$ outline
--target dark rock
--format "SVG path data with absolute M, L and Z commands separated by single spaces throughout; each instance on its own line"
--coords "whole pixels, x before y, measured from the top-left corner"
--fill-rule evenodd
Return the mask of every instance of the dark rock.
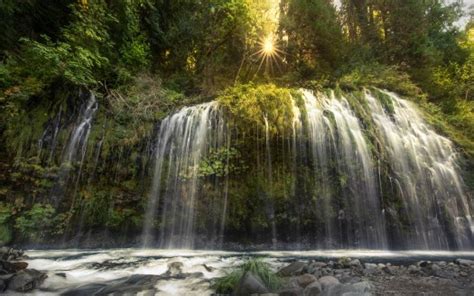
M 26 268 L 28 265 L 28 263 L 24 262 L 10 262 L 2 260 L 0 262 L 0 274 L 15 273 Z
M 381 269 L 386 273 L 390 275 L 394 275 L 395 274 L 394 269 L 390 266 L 386 266 L 383 268 Z
M 314 275 L 308 274 L 303 274 L 297 278 L 297 282 L 299 285 L 300 286 L 304 288 L 310 284 L 316 281 L 317 281 L 317 279 Z
M 288 289 L 284 289 L 278 292 L 279 296 L 303 296 L 304 290 L 301 288 L 286 288 Z
M 350 266 L 351 260 L 352 262 L 351 258 L 346 257 L 342 257 L 338 259 L 336 266 L 339 268 L 349 268 Z
M 263 281 L 256 275 L 250 272 L 246 272 L 241 278 L 238 283 L 234 293 L 235 296 L 245 296 L 253 294 L 262 294 L 270 292 L 268 290 L 263 283 Z
M 61 277 L 66 278 L 66 273 L 62 272 L 58 273 L 55 273 L 55 275 Z
M 307 286 L 304 290 L 304 296 L 317 296 L 321 294 L 322 293 L 322 289 L 321 285 L 319 281 L 315 281 Z
M 296 261 L 285 267 L 284 267 L 278 271 L 278 275 L 285 277 L 289 276 L 298 275 L 302 273 L 306 268 L 307 267 L 306 263 L 298 261 Z
M 158 280 L 162 279 L 162 276 L 152 275 L 146 275 L 139 274 L 102 283 L 96 283 L 84 285 L 67 291 L 61 294 L 65 296 L 78 296 L 95 295 L 95 296 L 116 294 L 114 295 L 134 295 L 141 292 L 148 291 L 156 292 L 155 286 Z
M 27 270 L 22 270 L 17 273 L 9 280 L 8 285 L 8 289 L 19 292 L 27 292 L 32 290 L 38 287 L 43 283 L 47 276 L 45 273 L 32 269 L 25 269 Z
M 215 268 L 210 266 L 208 266 L 205 264 L 203 264 L 203 267 L 207 270 L 205 271 L 211 272 L 215 270 Z
M 168 264 L 168 269 L 166 273 L 167 275 L 174 276 L 182 273 L 183 262 L 172 262 Z
M 5 280 L 0 279 L 0 293 L 4 292 L 6 290 L 7 286 L 7 284 Z
M 455 262 L 456 264 L 461 265 L 467 266 L 474 265 L 474 260 L 462 259 L 456 259 Z
M 336 285 L 340 283 L 338 279 L 334 277 L 330 276 L 323 276 L 318 280 L 321 285 L 322 289 L 322 290 L 326 290 L 330 287 Z

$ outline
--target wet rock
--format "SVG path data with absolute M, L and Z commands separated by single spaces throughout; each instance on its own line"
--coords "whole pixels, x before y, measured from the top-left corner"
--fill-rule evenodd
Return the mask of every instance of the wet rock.
M 64 296 L 76 296 L 97 295 L 95 296 L 104 295 L 134 295 L 148 291 L 153 293 L 156 292 L 155 285 L 163 277 L 155 275 L 147 275 L 138 274 L 128 277 L 122 278 L 106 282 L 89 284 L 77 287 L 60 294 Z
M 2 260 L 0 262 L 1 271 L 3 274 L 10 273 L 15 273 L 19 271 L 27 268 L 28 264 L 29 263 L 23 262 L 10 262 Z
M 317 279 L 314 275 L 308 274 L 303 274 L 297 278 L 297 281 L 298 285 L 304 288 L 310 284 L 316 281 L 317 281 Z
M 241 278 L 235 290 L 234 295 L 237 296 L 245 296 L 253 294 L 262 294 L 270 292 L 268 290 L 263 283 L 263 281 L 256 275 L 250 272 L 246 272 Z
M 172 262 L 168 264 L 168 269 L 166 273 L 167 275 L 174 276 L 178 275 L 182 273 L 183 263 L 181 262 Z
M 322 290 L 326 290 L 330 287 L 335 285 L 340 284 L 339 280 L 336 278 L 332 276 L 323 276 L 318 280 L 321 285 L 322 289 Z
M 322 287 L 320 282 L 319 281 L 315 281 L 307 286 L 304 290 L 304 296 L 316 296 L 321 295 L 322 291 Z
M 9 280 L 8 285 L 8 289 L 19 292 L 28 292 L 40 286 L 46 278 L 48 276 L 44 273 L 33 269 L 28 269 L 26 270 L 22 270 L 17 273 Z
M 55 275 L 63 278 L 66 278 L 66 273 L 62 272 L 58 272 L 60 273 L 55 273 Z
M 205 271 L 212 272 L 216 269 L 216 268 L 209 266 L 208 266 L 205 264 L 203 264 L 203 267 L 207 270 Z
M 296 261 L 285 267 L 279 270 L 277 274 L 281 276 L 286 277 L 300 274 L 305 270 L 307 266 L 306 263 L 298 261 Z

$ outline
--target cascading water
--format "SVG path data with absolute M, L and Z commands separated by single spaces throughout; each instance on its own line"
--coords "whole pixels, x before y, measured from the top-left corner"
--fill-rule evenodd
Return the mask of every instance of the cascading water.
M 311 247 L 326 248 L 354 248 L 383 249 L 395 247 L 418 249 L 470 249 L 474 245 L 469 204 L 456 163 L 457 156 L 450 141 L 434 132 L 421 118 L 415 107 L 391 93 L 379 91 L 394 108 L 389 112 L 373 93 L 367 91 L 361 98 L 368 116 L 362 119 L 349 102 L 349 98 L 301 90 L 300 97 L 291 98 L 293 106 L 293 119 L 290 137 L 281 141 L 289 147 L 278 150 L 270 135 L 267 117 L 262 119 L 265 130 L 255 132 L 259 142 L 259 132 L 265 132 L 265 143 L 256 143 L 256 154 L 245 155 L 257 166 L 252 168 L 256 179 L 263 177 L 264 188 L 256 184 L 255 195 L 246 198 L 264 202 L 259 210 L 264 212 L 268 242 L 277 248 L 280 241 L 289 240 L 281 236 L 294 224 L 310 238 Z M 230 136 L 229 120 L 216 101 L 182 109 L 162 120 L 158 135 L 152 186 L 149 196 L 143 231 L 143 245 L 167 248 L 193 248 L 199 229 L 206 229 L 205 238 L 210 242 L 222 241 L 227 215 L 239 211 L 233 207 L 229 184 L 234 180 L 234 193 L 239 190 L 239 182 L 245 182 L 242 177 L 226 176 L 224 182 L 215 182 L 211 190 L 200 174 L 200 164 L 214 151 L 238 146 L 238 141 Z M 277 197 L 273 195 L 273 187 L 283 185 L 280 178 L 287 178 L 284 203 L 301 203 L 293 208 L 296 212 L 284 226 L 277 221 L 288 216 Z M 201 216 L 213 215 L 216 207 L 219 214 L 210 220 L 210 225 L 202 225 Z M 209 201 L 208 193 L 217 191 L 218 197 Z M 381 165 L 387 165 L 389 174 L 382 174 Z M 374 134 L 369 135 L 368 125 L 372 126 Z M 383 198 L 392 193 L 390 203 Z M 260 159 L 264 159 L 265 167 L 259 166 Z M 300 210 L 312 216 L 298 215 Z M 290 175 L 286 176 L 285 165 Z
M 60 169 L 57 180 L 51 191 L 51 199 L 57 207 L 61 201 L 64 195 L 66 190 L 70 172 L 74 163 L 78 162 L 78 171 L 75 178 L 73 186 L 74 189 L 73 196 L 74 197 L 81 174 L 82 168 L 87 147 L 87 143 L 91 127 L 91 123 L 98 108 L 98 104 L 94 94 L 91 92 L 88 100 L 81 108 L 76 126 L 73 129 L 66 146 L 61 159 Z M 58 133 L 55 128 L 55 134 Z
M 192 248 L 194 243 L 195 201 L 200 195 L 199 165 L 202 157 L 212 149 L 220 147 L 225 144 L 225 127 L 221 115 L 215 102 L 211 102 L 192 107 L 187 107 L 163 120 L 159 132 L 156 149 L 156 155 L 153 181 L 146 213 L 143 234 L 143 245 L 148 246 L 154 244 L 155 235 L 152 230 L 156 218 L 158 207 L 160 207 L 161 227 L 159 237 L 159 245 L 164 248 L 182 247 Z
M 392 181 L 402 199 L 408 218 L 413 229 L 405 240 L 410 248 L 417 249 L 444 249 L 455 247 L 465 249 L 471 247 L 472 235 L 470 221 L 471 215 L 467 197 L 463 191 L 462 181 L 458 173 L 457 156 L 450 141 L 434 132 L 421 118 L 413 104 L 399 98 L 395 94 L 388 92 L 382 92 L 389 98 L 393 105 L 392 115 L 380 105 L 382 104 L 368 91 L 366 95 L 373 118 L 382 136 L 384 149 L 388 152 L 389 161 L 392 172 Z

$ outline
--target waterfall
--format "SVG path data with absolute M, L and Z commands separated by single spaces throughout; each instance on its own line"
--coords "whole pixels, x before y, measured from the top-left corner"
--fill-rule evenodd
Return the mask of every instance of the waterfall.
M 470 249 L 473 244 L 472 222 L 468 197 L 464 192 L 457 162 L 457 155 L 452 143 L 427 125 L 414 105 L 392 93 L 382 91 L 366 92 L 359 98 L 365 116 L 354 105 L 354 97 L 300 90 L 299 97 L 292 97 L 293 117 L 289 135 L 279 135 L 283 141 L 283 149 L 276 147 L 278 142 L 269 132 L 269 121 L 265 116 L 262 120 L 263 130 L 256 129 L 255 143 L 248 144 L 256 153 L 245 154 L 255 178 L 264 178 L 263 186 L 245 198 L 263 201 L 259 210 L 265 213 L 267 229 L 265 235 L 273 247 L 285 239 L 283 235 L 292 225 L 281 225 L 279 220 L 288 216 L 282 203 L 300 203 L 293 207 L 296 212 L 291 219 L 296 226 L 299 238 L 301 229 L 310 240 L 312 247 L 382 249 L 397 247 L 417 249 Z M 153 178 L 148 197 L 142 237 L 144 247 L 157 246 L 164 248 L 193 248 L 199 235 L 209 242 L 223 241 L 227 218 L 233 211 L 232 195 L 240 191 L 239 182 L 245 182 L 244 176 L 226 176 L 213 183 L 204 183 L 205 176 L 200 175 L 200 165 L 209 155 L 223 148 L 241 147 L 242 139 L 232 138 L 229 124 L 231 115 L 222 111 L 217 101 L 184 108 L 161 121 L 156 141 Z M 275 201 L 275 186 L 286 186 L 284 200 Z M 309 230 L 307 220 L 299 211 L 310 212 L 313 230 Z M 283 184 L 279 178 L 288 178 L 289 182 Z M 229 165 L 229 156 L 221 162 Z M 209 193 L 218 194 L 209 199 Z M 259 165 L 262 158 L 265 166 Z
M 88 101 L 81 107 L 75 127 L 72 131 L 64 151 L 61 159 L 60 170 L 58 174 L 58 178 L 50 193 L 51 199 L 57 207 L 60 203 L 65 194 L 69 180 L 70 171 L 75 163 L 78 163 L 78 167 L 73 184 L 73 199 L 75 195 L 81 174 L 89 135 L 93 118 L 98 108 L 98 104 L 94 95 L 91 91 Z M 56 123 L 55 131 L 55 135 L 57 134 L 58 126 Z
M 389 162 L 393 173 L 392 177 L 399 187 L 399 192 L 411 226 L 413 230 L 405 240 L 411 249 L 444 249 L 456 247 L 463 249 L 469 248 L 472 232 L 469 231 L 470 225 L 469 219 L 471 215 L 467 197 L 463 191 L 463 187 L 457 164 L 457 155 L 451 142 L 446 138 L 438 134 L 424 122 L 416 108 L 411 102 L 401 99 L 395 94 L 388 92 L 383 92 L 393 105 L 393 110 L 391 115 L 369 91 L 365 95 L 368 101 L 373 118 L 382 137 L 384 148 L 388 151 Z
M 164 248 L 180 247 L 185 248 L 192 248 L 194 244 L 195 202 L 200 193 L 199 165 L 203 156 L 212 149 L 221 147 L 225 142 L 224 124 L 216 103 L 212 102 L 191 107 L 187 107 L 164 119 L 159 130 L 156 148 L 155 166 L 143 231 L 143 246 L 154 245 L 155 236 L 152 230 L 153 226 L 157 221 L 157 211 L 160 206 L 161 224 L 159 239 L 159 245 Z

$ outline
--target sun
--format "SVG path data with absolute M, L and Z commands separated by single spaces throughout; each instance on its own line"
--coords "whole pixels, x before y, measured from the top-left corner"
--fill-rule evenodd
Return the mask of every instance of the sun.
M 275 54 L 275 50 L 274 41 L 272 37 L 270 36 L 263 41 L 262 48 L 262 50 L 263 54 L 267 55 L 271 55 Z

